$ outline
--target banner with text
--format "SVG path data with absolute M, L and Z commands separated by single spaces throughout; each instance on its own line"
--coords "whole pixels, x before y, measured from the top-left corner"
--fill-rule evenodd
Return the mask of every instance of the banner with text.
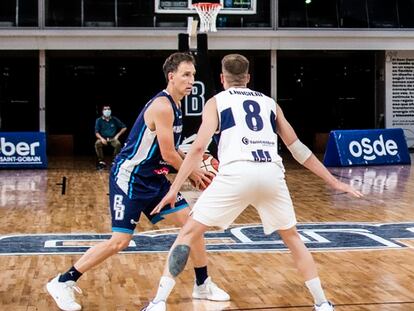
M 21 168 L 47 168 L 46 143 L 46 138 L 45 133 L 41 132 L 0 132 L 0 168 L 6 168 L 10 169 Z
M 414 148 L 414 51 L 386 51 L 386 62 L 385 66 L 386 74 L 386 96 L 385 119 L 385 128 L 403 128 L 407 143 L 409 148 Z
M 371 165 L 394 164 L 410 164 L 411 161 L 403 131 L 402 129 L 375 129 L 371 130 L 341 130 L 331 131 L 323 162 L 327 166 L 348 166 Z

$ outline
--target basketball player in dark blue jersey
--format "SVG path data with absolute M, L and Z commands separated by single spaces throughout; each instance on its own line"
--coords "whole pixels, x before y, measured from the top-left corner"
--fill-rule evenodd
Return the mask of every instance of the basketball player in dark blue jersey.
M 178 149 L 181 137 L 182 127 L 181 99 L 190 93 L 194 82 L 195 71 L 194 58 L 188 53 L 174 53 L 166 59 L 163 68 L 167 83 L 166 89 L 160 92 L 149 101 L 139 115 L 132 129 L 124 147 L 118 155 L 112 168 L 109 181 L 110 197 L 110 208 L 112 220 L 112 237 L 108 240 L 100 243 L 89 249 L 66 273 L 58 275 L 45 286 L 61 310 L 81 310 L 81 305 L 75 300 L 74 291 L 81 291 L 75 284 L 82 274 L 94 267 L 109 257 L 128 247 L 137 223 L 142 212 L 153 224 L 165 218 L 182 227 L 189 216 L 189 206 L 181 194 L 177 194 L 175 206 L 166 205 L 165 209 L 155 216 L 150 214 L 152 210 L 169 190 L 170 184 L 165 175 L 169 172 L 170 166 L 178 170 L 183 161 L 183 155 Z M 214 284 L 207 273 L 207 259 L 204 242 L 204 238 L 200 238 L 193 246 L 192 258 L 195 266 L 196 280 L 193 291 L 193 297 L 214 300 L 225 301 L 230 299 L 229 295 Z M 165 301 L 175 284 L 174 280 L 166 278 L 157 295 L 165 299 L 156 302 L 157 307 L 165 308 Z M 196 169 L 190 176 L 192 182 L 202 187 L 211 182 L 211 174 L 200 169 Z

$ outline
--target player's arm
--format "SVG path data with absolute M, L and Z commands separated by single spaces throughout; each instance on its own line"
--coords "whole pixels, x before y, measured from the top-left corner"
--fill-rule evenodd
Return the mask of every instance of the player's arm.
M 198 168 L 198 166 L 202 158 L 204 152 L 211 139 L 218 127 L 218 118 L 215 98 L 211 98 L 206 104 L 204 108 L 201 125 L 198 131 L 196 139 L 192 144 L 190 150 L 186 155 L 184 160 L 172 185 L 168 193 L 151 213 L 152 214 L 158 213 L 165 205 L 170 204 L 172 207 L 175 203 L 176 195 L 184 182 L 193 171 Z
M 154 101 L 151 107 L 144 116 L 147 126 L 156 131 L 157 137 L 162 158 L 177 170 L 180 168 L 184 158 L 180 155 L 179 151 L 175 149 L 173 127 L 174 117 L 174 113 L 170 103 L 165 97 L 160 97 Z M 192 173 L 190 177 L 196 185 L 200 185 L 204 187 L 211 182 L 212 177 L 210 173 L 202 170 L 198 167 Z
M 327 169 L 317 158 L 298 138 L 293 128 L 286 119 L 281 108 L 276 104 L 277 113 L 276 116 L 276 125 L 278 134 L 289 150 L 297 161 L 322 179 L 335 189 L 340 191 L 349 193 L 356 197 L 360 197 L 363 195 L 352 187 L 340 181 L 331 174 Z
M 178 149 L 177 151 L 182 159 L 186 158 L 185 157 L 185 154 L 182 150 Z
M 167 98 L 163 97 L 159 97 L 153 102 L 151 106 L 146 112 L 144 117 L 147 125 L 151 130 L 156 131 L 157 138 L 159 145 L 160 151 L 163 159 L 176 169 L 178 170 L 181 165 L 182 161 L 181 157 L 175 148 L 174 139 L 173 127 L 174 117 L 174 113 L 170 103 Z
M 201 125 L 198 131 L 197 136 L 195 140 L 192 144 L 190 150 L 187 154 L 181 167 L 172 185 L 172 190 L 178 191 L 183 183 L 193 170 L 197 168 L 202 159 L 202 157 L 211 139 L 218 127 L 218 118 L 215 98 L 214 97 L 208 100 L 204 108 Z

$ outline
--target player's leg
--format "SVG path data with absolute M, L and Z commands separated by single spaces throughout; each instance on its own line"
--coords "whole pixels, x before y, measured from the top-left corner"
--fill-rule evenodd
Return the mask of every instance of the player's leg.
M 295 263 L 314 299 L 315 303 L 315 310 L 333 310 L 333 308 L 326 298 L 320 283 L 315 263 L 311 254 L 301 239 L 296 229 L 296 219 L 291 198 L 285 180 L 283 166 L 270 163 L 259 167 L 257 173 L 261 175 L 260 196 L 252 203 L 257 209 L 261 218 L 265 233 L 269 234 L 277 230 L 286 245 L 290 250 Z
M 166 311 L 166 301 L 175 283 L 175 279 L 184 269 L 190 254 L 193 243 L 203 237 L 204 234 L 208 227 L 194 220 L 190 217 L 182 228 L 170 250 L 164 270 L 163 276 L 161 278 L 157 293 L 155 297 L 147 306 L 142 309 L 142 311 Z
M 84 253 L 80 259 L 73 266 L 82 274 L 101 263 L 106 259 L 115 254 L 127 248 L 132 238 L 132 234 L 119 232 L 113 232 L 110 239 L 97 244 Z
M 227 301 L 231 298 L 226 292 L 218 287 L 211 279 L 208 275 L 207 266 L 208 259 L 207 258 L 207 253 L 205 247 L 205 240 L 203 234 L 193 240 L 190 251 L 190 255 L 194 268 L 196 278 L 193 289 L 192 297 L 196 299 L 206 299 L 214 301 Z M 168 219 L 178 226 L 183 227 L 189 217 L 190 210 L 187 206 L 186 208 L 172 214 L 165 215 L 165 218 Z M 164 287 L 164 284 L 160 284 Z
M 127 247 L 133 235 L 124 233 L 114 232 L 111 239 L 101 242 L 92 247 L 85 253 L 82 256 L 72 267 L 63 274 L 59 274 L 53 279 L 47 283 L 46 287 L 49 293 L 54 299 L 60 309 L 65 310 L 81 310 L 80 304 L 75 300 L 74 291 L 82 292 L 76 285 L 77 280 L 86 272 L 99 264 L 109 257 L 117 253 Z
M 194 240 L 194 244 L 191 248 L 190 255 L 194 264 L 196 279 L 193 291 L 193 298 L 202 298 L 219 301 L 226 301 L 230 299 L 228 294 L 213 283 L 207 273 L 207 257 L 203 234 L 200 237 Z M 180 227 L 183 227 L 189 217 L 190 210 L 187 202 L 179 192 L 177 198 L 174 208 L 167 206 L 157 215 L 150 215 L 151 209 L 147 209 L 144 211 L 145 215 L 149 218 L 152 223 L 156 223 L 162 219 L 167 218 L 176 225 Z M 176 285 L 174 279 L 167 275 L 165 275 L 161 278 L 154 302 L 166 301 L 173 288 Z M 170 184 L 166 182 L 160 186 L 160 196 L 154 199 L 153 204 L 155 206 L 169 190 Z M 208 294 L 201 295 L 200 293 L 205 293 L 208 292 Z
M 203 236 L 200 238 L 195 240 L 191 248 L 190 254 L 194 267 L 203 267 L 207 266 L 207 254 L 205 250 L 205 242 Z M 183 227 L 189 217 L 190 212 L 190 208 L 188 207 L 173 213 L 163 216 L 175 225 L 181 227 Z M 205 281 L 200 279 L 201 284 Z
M 189 235 L 186 231 L 191 224 L 195 227 L 194 232 L 200 231 L 204 232 L 208 226 L 218 226 L 223 228 L 227 228 L 247 206 L 251 193 L 248 191 L 249 185 L 244 184 L 240 188 L 240 180 L 246 180 L 236 174 L 236 168 L 233 169 L 233 165 L 229 165 L 228 171 L 232 173 L 234 176 L 223 175 L 219 172 L 210 185 L 202 194 L 194 206 L 191 212 L 192 214 L 180 232 L 180 243 L 184 241 L 189 245 L 188 237 Z M 165 310 L 165 303 L 162 299 L 169 296 L 170 291 L 164 294 L 162 290 L 168 287 L 172 289 L 175 283 L 169 272 L 167 264 L 164 276 L 161 279 L 156 298 L 150 304 L 145 310 Z M 193 233 L 190 240 L 194 243 L 201 235 Z M 167 206 L 166 210 L 162 211 L 158 218 L 163 217 L 169 211 Z M 245 172 L 245 165 L 240 165 L 240 171 Z M 173 247 L 178 247 L 177 240 Z M 221 169 L 224 174 L 226 169 Z
M 130 241 L 140 214 L 139 202 L 130 199 L 124 194 L 122 190 L 118 188 L 111 176 L 110 181 L 110 207 L 112 219 L 112 227 L 113 233 L 110 239 L 99 243 L 91 248 L 70 268 L 65 273 L 57 275 L 54 279 L 47 283 L 46 287 L 49 293 L 53 298 L 60 309 L 65 310 L 81 310 L 81 306 L 75 299 L 74 293 L 81 290 L 76 285 L 77 280 L 86 272 L 99 264 L 109 257 L 128 247 Z M 135 222 L 130 222 L 132 218 Z
M 327 300 L 319 278 L 315 262 L 314 263 L 313 257 L 298 234 L 295 226 L 286 230 L 277 230 L 280 236 L 290 251 L 296 266 L 305 281 L 305 283 L 314 299 L 315 306 L 315 310 L 326 311 L 334 310 L 333 305 Z

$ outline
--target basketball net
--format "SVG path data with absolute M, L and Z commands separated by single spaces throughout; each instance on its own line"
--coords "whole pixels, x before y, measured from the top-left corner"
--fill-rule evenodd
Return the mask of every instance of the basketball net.
M 197 12 L 200 18 L 200 32 L 206 33 L 209 32 L 217 32 L 216 23 L 216 19 L 219 12 L 222 6 L 218 3 L 200 2 L 201 3 L 197 3 L 192 6 Z

